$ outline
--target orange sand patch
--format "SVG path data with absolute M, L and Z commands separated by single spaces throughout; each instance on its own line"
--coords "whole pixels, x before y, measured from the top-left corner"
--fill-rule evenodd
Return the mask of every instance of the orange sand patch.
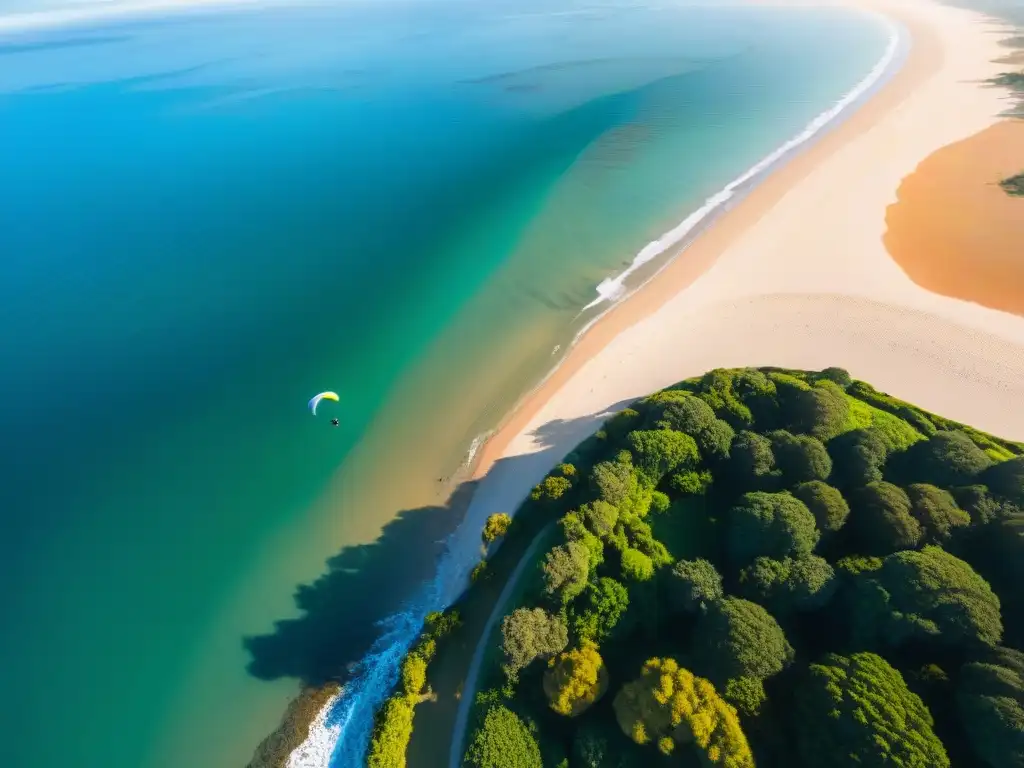
M 1024 316 L 1024 198 L 1007 195 L 997 182 L 1024 170 L 1024 121 L 1007 120 L 994 125 L 972 137 L 943 148 L 926 158 L 901 184 L 897 192 L 897 202 L 889 206 L 886 213 L 887 230 L 884 240 L 887 250 L 913 281 L 932 292 L 967 300 L 989 307 Z

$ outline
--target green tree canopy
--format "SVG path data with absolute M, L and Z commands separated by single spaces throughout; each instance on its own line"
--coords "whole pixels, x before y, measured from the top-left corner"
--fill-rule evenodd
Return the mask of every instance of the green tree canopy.
M 754 432 L 744 431 L 737 434 L 730 449 L 730 467 L 734 476 L 747 487 L 758 487 L 766 478 L 770 476 L 775 467 L 775 459 L 772 449 L 772 442 L 767 438 Z
M 514 675 L 538 658 L 544 659 L 549 658 L 562 651 L 568 643 L 568 634 L 566 625 L 560 617 L 551 615 L 540 608 L 531 609 L 520 607 L 504 618 L 502 622 L 503 648 L 507 670 Z
M 671 429 L 687 433 L 694 437 L 717 421 L 714 410 L 705 402 L 691 393 L 679 390 L 668 390 L 656 394 L 647 400 L 653 404 L 649 419 L 654 427 L 660 429 Z
M 371 737 L 367 759 L 367 768 L 406 768 L 406 752 L 413 729 L 414 699 L 408 696 L 392 696 L 385 701 L 382 707 L 382 711 L 375 719 L 374 731 Z
M 755 717 L 759 714 L 763 704 L 767 698 L 762 679 L 747 677 L 732 678 L 726 684 L 723 698 L 736 709 L 739 714 L 750 717 Z
M 853 380 L 849 372 L 842 368 L 838 367 L 830 367 L 821 370 L 821 377 L 831 381 L 844 390 L 849 387 Z
M 707 609 L 698 619 L 694 639 L 693 656 L 695 668 L 711 679 L 724 685 L 730 679 L 741 677 L 765 679 L 779 673 L 793 661 L 794 652 L 777 620 L 760 605 L 741 599 L 727 597 L 709 605 Z
M 519 717 L 505 706 L 497 705 L 488 709 L 482 725 L 472 734 L 465 758 L 466 762 L 474 768 L 543 768 L 540 750 L 532 732 Z
M 583 591 L 589 574 L 589 551 L 583 544 L 575 541 L 569 541 L 565 544 L 553 547 L 547 554 L 542 567 L 546 593 L 563 605 L 567 604 Z
M 744 597 L 760 604 L 775 614 L 782 615 L 794 612 L 814 610 L 823 606 L 831 599 L 837 586 L 833 567 L 823 558 L 812 555 L 806 555 L 796 559 L 776 560 L 760 557 L 740 573 L 740 590 Z
M 628 592 L 622 584 L 608 577 L 601 577 L 594 583 L 589 585 L 577 605 L 573 623 L 574 632 L 581 640 L 601 643 L 610 638 L 623 620 L 629 606 Z
M 885 558 L 878 570 L 865 570 L 856 576 L 856 625 L 865 637 L 873 637 L 895 645 L 911 639 L 928 639 L 947 645 L 996 645 L 1003 634 L 999 600 L 986 581 L 973 570 L 969 564 L 935 546 L 926 546 L 923 550 L 898 552 Z
M 595 465 L 591 473 L 590 485 L 600 500 L 617 507 L 636 490 L 637 480 L 633 467 L 629 463 L 604 461 Z
M 846 522 L 850 512 L 849 506 L 841 493 L 838 489 L 819 480 L 814 480 L 802 483 L 793 489 L 793 495 L 805 504 L 814 517 L 818 529 L 823 537 L 830 536 L 843 527 Z
M 970 484 L 984 470 L 993 465 L 993 460 L 965 434 L 959 431 L 939 431 L 930 439 L 917 442 L 907 451 L 906 460 L 907 470 L 914 479 L 945 488 Z
M 873 428 L 864 428 L 850 431 L 835 438 L 828 443 L 828 450 L 833 461 L 833 481 L 839 486 L 845 488 L 854 488 L 882 480 L 884 467 L 889 453 L 889 447 L 881 434 Z
M 706 604 L 723 597 L 723 587 L 722 578 L 712 563 L 704 559 L 689 560 L 679 561 L 672 569 L 667 588 L 670 602 L 675 609 L 683 611 L 696 611 L 702 603 Z
M 634 455 L 637 466 L 656 482 L 669 473 L 677 469 L 694 466 L 698 461 L 698 451 L 694 439 L 688 435 L 672 430 L 660 429 L 658 430 L 635 431 L 627 434 L 627 441 Z
M 608 685 L 608 674 L 596 645 L 585 642 L 581 647 L 562 653 L 552 661 L 543 678 L 543 688 L 551 707 L 556 713 L 572 717 L 579 715 L 597 701 L 606 692 Z
M 632 581 L 642 582 L 650 580 L 654 574 L 654 564 L 650 557 L 637 549 L 628 547 L 621 553 L 621 566 L 624 577 Z
M 971 485 L 953 489 L 953 494 L 957 503 L 969 516 L 972 526 L 983 526 L 996 521 L 1021 515 L 1022 509 L 1011 501 L 992 494 L 986 485 Z
M 1018 456 L 1011 459 L 997 463 L 987 469 L 981 479 L 985 483 L 997 494 L 1003 496 L 1017 504 L 1024 505 L 1024 456 Z
M 1024 764 L 1024 653 L 1012 649 L 998 648 L 984 656 L 984 660 L 967 664 L 961 669 L 957 695 L 959 713 L 977 757 L 993 768 L 1022 768 Z
M 759 555 L 780 559 L 790 556 L 798 557 L 810 553 L 816 545 L 820 536 L 813 515 L 800 500 L 788 493 L 751 492 L 744 495 L 736 506 L 729 512 L 728 533 L 728 550 L 733 563 L 739 565 L 746 564 Z
M 607 501 L 598 500 L 580 507 L 580 514 L 588 529 L 597 536 L 603 539 L 608 537 L 612 533 L 619 516 L 619 512 L 617 508 Z
M 909 768 L 948 768 L 950 762 L 943 745 L 934 732 L 932 716 L 920 698 L 908 689 L 900 673 L 879 656 L 869 653 L 857 653 L 847 657 L 829 653 L 820 663 L 811 665 L 806 679 L 800 687 L 797 697 L 798 712 L 794 720 L 797 730 L 797 742 L 803 765 L 809 768 L 846 768 L 851 765 L 870 767 L 905 766 Z
M 792 395 L 780 399 L 784 422 L 791 427 L 794 432 L 809 434 L 823 442 L 827 441 L 841 433 L 847 420 L 850 408 L 848 399 L 843 390 L 832 382 L 827 380 L 819 380 L 813 386 L 803 390 L 797 389 L 792 390 Z
M 485 545 L 489 545 L 499 538 L 505 536 L 511 523 L 511 517 L 506 513 L 494 513 L 487 518 L 482 534 L 482 539 Z
M 923 533 L 922 541 L 940 544 L 947 543 L 955 529 L 968 526 L 971 521 L 969 515 L 958 507 L 953 497 L 949 492 L 927 484 L 913 484 L 907 487 L 907 493 L 911 503 L 911 514 L 920 523 Z
M 783 430 L 779 430 L 769 434 L 776 463 L 788 485 L 817 480 L 822 481 L 827 479 L 832 471 L 832 461 L 824 445 L 818 440 L 808 435 L 797 436 Z
M 923 535 L 921 524 L 911 514 L 912 505 L 907 493 L 900 487 L 884 481 L 877 481 L 856 490 L 853 495 L 853 512 L 849 520 L 864 553 L 882 555 L 919 546 Z
M 613 706 L 620 728 L 638 744 L 656 743 L 661 752 L 670 756 L 681 745 L 692 741 L 701 751 L 706 764 L 731 768 L 753 768 L 754 762 L 752 754 L 735 712 L 719 695 L 711 683 L 682 668 L 672 659 L 652 658 L 644 664 L 640 678 L 624 685 L 614 699 Z

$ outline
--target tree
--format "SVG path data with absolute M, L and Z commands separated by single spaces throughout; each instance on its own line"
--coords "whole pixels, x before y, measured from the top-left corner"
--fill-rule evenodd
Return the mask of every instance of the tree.
M 678 390 L 671 390 L 655 394 L 649 399 L 655 407 L 652 411 L 651 418 L 654 427 L 660 429 L 672 429 L 689 434 L 694 437 L 711 426 L 716 420 L 714 410 L 704 401 L 690 393 Z
M 551 615 L 540 608 L 529 609 L 521 606 L 502 620 L 503 648 L 506 659 L 506 668 L 510 674 L 514 675 L 538 658 L 544 659 L 549 658 L 562 651 L 568 643 L 567 627 L 560 617 Z
M 671 430 L 659 429 L 660 430 L 635 431 L 627 434 L 627 441 L 634 455 L 638 467 L 656 482 L 665 475 L 679 468 L 691 467 L 697 463 L 699 458 L 696 443 L 689 435 Z
M 563 476 L 552 475 L 547 477 L 539 484 L 535 487 L 531 493 L 531 501 L 550 502 L 556 501 L 563 496 L 571 489 L 572 485 L 571 481 Z
M 959 431 L 941 431 L 929 439 L 918 442 L 909 449 L 906 456 L 907 470 L 914 479 L 942 487 L 950 487 L 970 484 L 984 470 L 993 464 L 993 460 L 965 434 Z
M 696 441 L 701 454 L 707 461 L 715 461 L 728 459 L 730 455 L 730 449 L 735 433 L 732 427 L 725 421 L 721 419 L 716 419 L 696 436 Z
M 898 552 L 885 558 L 878 570 L 866 570 L 855 576 L 856 626 L 863 637 L 878 639 L 897 646 L 909 640 L 928 640 L 951 646 L 995 646 L 1002 636 L 1000 602 L 986 581 L 965 562 L 935 546 L 926 546 L 923 550 Z
M 1024 456 L 1018 456 L 1011 459 L 997 463 L 986 470 L 980 479 L 985 483 L 996 493 L 1007 498 L 1017 504 L 1024 505 Z
M 912 504 L 909 497 L 903 489 L 884 481 L 877 481 L 857 490 L 853 496 L 853 514 L 851 518 L 854 531 L 865 553 L 884 555 L 897 551 L 914 548 L 919 545 L 923 535 L 921 524 L 911 515 Z
M 589 552 L 582 543 L 570 541 L 565 544 L 553 547 L 547 554 L 542 567 L 546 594 L 557 598 L 558 602 L 563 605 L 567 604 L 583 591 L 589 574 Z
M 872 653 L 857 653 L 847 657 L 829 653 L 819 664 L 812 664 L 796 698 L 799 711 L 794 719 L 797 730 L 797 743 L 804 766 L 826 768 L 843 768 L 855 764 L 864 768 L 896 766 L 927 768 L 948 768 L 950 761 L 941 742 L 934 733 L 932 716 L 920 698 L 908 689 L 901 675 L 882 658 Z
M 983 660 L 966 664 L 960 672 L 956 699 L 960 716 L 977 757 L 993 768 L 1021 768 L 1024 764 L 1024 653 L 1013 649 L 999 648 L 985 655 Z
M 817 527 L 824 539 L 842 528 L 846 522 L 850 512 L 849 506 L 839 490 L 819 480 L 813 480 L 796 486 L 793 490 L 793 495 L 805 504 L 814 517 Z
M 922 541 L 939 544 L 948 543 L 955 528 L 967 527 L 971 521 L 969 515 L 957 506 L 952 495 L 948 492 L 929 484 L 911 484 L 906 490 L 911 503 L 911 514 L 920 523 L 923 532 Z
M 850 431 L 835 438 L 828 445 L 828 450 L 833 461 L 833 480 L 841 488 L 853 488 L 882 480 L 883 474 L 882 469 L 886 462 L 890 449 L 879 431 L 871 428 Z
M 698 471 L 690 471 L 677 473 L 672 476 L 669 482 L 670 487 L 682 495 L 700 495 L 704 494 L 713 481 L 712 473 L 706 470 Z
M 695 611 L 703 604 L 709 603 L 723 596 L 722 578 L 710 562 L 703 559 L 688 561 L 680 561 L 673 567 L 667 587 L 671 603 L 678 611 Z
M 604 461 L 595 465 L 591 474 L 590 484 L 600 500 L 617 507 L 629 496 L 635 492 L 637 481 L 633 467 L 628 463 Z
M 585 642 L 581 647 L 561 654 L 552 661 L 543 678 L 543 688 L 551 707 L 556 713 L 572 717 L 579 715 L 603 696 L 608 686 L 608 674 L 596 645 Z
M 407 747 L 413 731 L 414 698 L 404 695 L 389 697 L 384 703 L 381 711 L 376 718 L 367 756 L 367 768 L 405 768 Z
M 706 764 L 734 768 L 753 768 L 754 762 L 752 754 L 735 712 L 719 695 L 711 683 L 682 668 L 672 659 L 652 658 L 644 664 L 640 678 L 625 685 L 615 697 L 613 706 L 620 728 L 637 743 L 643 745 L 655 741 L 663 754 L 673 754 L 677 746 L 692 741 L 700 749 Z
M 732 678 L 727 682 L 723 696 L 726 701 L 736 709 L 739 714 L 750 717 L 756 717 L 760 712 L 762 706 L 767 697 L 762 680 L 749 677 Z
M 837 367 L 830 367 L 821 371 L 821 377 L 831 381 L 844 390 L 849 387 L 853 380 L 850 374 L 845 369 Z
M 598 500 L 580 507 L 581 515 L 588 529 L 601 539 L 606 538 L 614 529 L 619 516 L 619 511 L 615 506 L 605 501 Z
M 794 660 L 794 652 L 777 621 L 762 607 L 749 601 L 727 597 L 709 605 L 706 611 L 699 618 L 695 629 L 693 655 L 695 668 L 713 681 L 723 685 L 730 679 L 745 677 L 765 679 L 779 673 Z
M 506 513 L 494 513 L 487 518 L 482 534 L 482 540 L 485 545 L 489 545 L 499 538 L 505 536 L 511 523 L 511 517 Z
M 805 505 L 795 497 L 787 493 L 752 492 L 745 494 L 729 514 L 728 533 L 728 549 L 732 562 L 737 565 L 743 565 L 760 555 L 780 559 L 789 556 L 800 556 L 810 553 L 816 545 L 820 536 L 813 516 Z
M 785 431 L 780 430 L 771 433 L 769 436 L 777 465 L 789 485 L 816 480 L 826 480 L 832 472 L 832 461 L 825 447 L 819 440 L 807 435 L 797 436 Z
M 841 433 L 848 417 L 850 405 L 846 395 L 840 387 L 828 380 L 820 380 L 807 390 L 797 390 L 791 399 L 782 402 L 783 414 L 795 432 L 809 434 L 823 442 L 827 441 Z
M 581 599 L 582 606 L 578 609 L 574 617 L 573 628 L 576 636 L 584 641 L 605 642 L 619 626 L 629 606 L 628 592 L 622 584 L 608 577 L 600 577 L 596 583 L 588 586 Z
M 1005 499 L 992 495 L 987 487 L 983 485 L 972 485 L 953 489 L 953 496 L 958 505 L 968 513 L 972 526 L 977 527 L 984 526 L 997 521 L 1021 515 L 1021 508 L 1014 503 Z
M 770 475 L 775 466 L 775 459 L 772 449 L 771 441 L 764 436 L 751 432 L 744 431 L 737 434 L 733 442 L 730 452 L 730 466 L 734 475 L 743 483 L 749 487 L 757 487 L 764 479 Z
M 410 652 L 402 663 L 401 674 L 403 689 L 405 693 L 411 696 L 415 696 L 421 693 L 426 682 L 427 661 L 420 656 Z
M 482 726 L 472 735 L 465 759 L 467 763 L 475 768 L 543 768 L 540 750 L 536 740 L 527 725 L 514 713 L 506 707 L 499 705 L 488 709 Z
M 779 616 L 794 612 L 814 610 L 826 605 L 833 595 L 837 586 L 833 567 L 825 559 L 812 555 L 806 555 L 797 559 L 774 560 L 760 557 L 740 573 L 740 590 L 744 597 L 762 605 Z
M 623 575 L 628 579 L 639 582 L 649 581 L 654 576 L 654 565 L 650 557 L 637 549 L 628 547 L 622 552 L 621 559 L 621 566 Z

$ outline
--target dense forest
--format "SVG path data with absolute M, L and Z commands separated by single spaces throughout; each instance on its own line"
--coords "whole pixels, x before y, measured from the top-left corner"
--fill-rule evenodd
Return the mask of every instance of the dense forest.
M 527 536 L 544 541 L 491 638 L 471 714 L 463 761 L 472 768 L 679 766 L 867 766 L 1024 768 L 1024 447 L 955 423 L 888 396 L 836 368 L 814 373 L 769 369 L 717 370 L 653 395 L 618 413 L 546 478 L 513 517 L 495 516 L 483 534 L 486 543 Z M 409 692 L 424 687 L 418 664 Z

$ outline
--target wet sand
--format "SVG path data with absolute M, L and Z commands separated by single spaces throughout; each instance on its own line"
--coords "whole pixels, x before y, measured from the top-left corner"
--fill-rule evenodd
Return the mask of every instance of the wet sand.
M 998 185 L 1001 180 L 1024 171 L 1024 121 L 1006 119 L 965 140 L 950 145 L 929 156 L 899 186 L 896 203 L 887 208 L 884 244 L 889 253 L 915 283 L 931 291 L 1024 316 L 1024 197 L 1011 197 Z

